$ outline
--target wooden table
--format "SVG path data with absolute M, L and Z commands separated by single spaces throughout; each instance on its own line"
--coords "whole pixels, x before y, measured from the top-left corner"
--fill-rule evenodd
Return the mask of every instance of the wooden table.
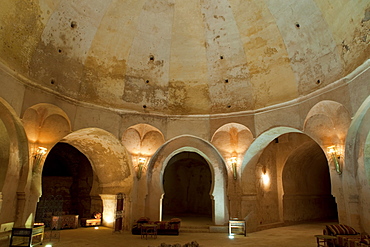
M 334 246 L 335 246 L 334 240 L 338 238 L 337 237 L 328 235 L 315 235 L 317 242 L 317 246 L 319 247 L 324 246 L 328 246 L 327 243 L 331 243 L 333 247 Z
M 149 235 L 154 238 L 157 238 L 157 225 L 155 224 L 142 224 L 141 227 L 141 238 L 144 238 L 145 236 L 146 240 L 148 235 Z

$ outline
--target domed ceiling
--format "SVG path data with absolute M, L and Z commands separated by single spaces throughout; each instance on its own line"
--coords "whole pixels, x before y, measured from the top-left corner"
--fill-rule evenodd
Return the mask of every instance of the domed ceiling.
M 364 0 L 185 0 L 5 0 L 0 2 L 0 56 L 4 64 L 23 77 L 30 83 L 74 100 L 125 110 L 152 113 L 176 115 L 225 113 L 254 110 L 298 98 L 325 86 L 346 75 L 369 58 L 370 1 Z

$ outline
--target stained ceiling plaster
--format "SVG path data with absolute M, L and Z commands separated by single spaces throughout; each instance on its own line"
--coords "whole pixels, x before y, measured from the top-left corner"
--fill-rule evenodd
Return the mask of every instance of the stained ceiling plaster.
M 3 62 L 22 76 L 26 76 L 40 86 L 77 100 L 114 108 L 171 115 L 196 114 L 213 114 L 253 110 L 294 99 L 328 85 L 344 76 L 368 59 L 370 54 L 369 33 L 370 22 L 368 17 L 370 2 L 365 0 L 338 0 L 334 2 L 329 0 L 263 0 L 185 0 L 81 0 L 77 1 L 45 0 L 2 0 L 0 11 L 0 57 Z

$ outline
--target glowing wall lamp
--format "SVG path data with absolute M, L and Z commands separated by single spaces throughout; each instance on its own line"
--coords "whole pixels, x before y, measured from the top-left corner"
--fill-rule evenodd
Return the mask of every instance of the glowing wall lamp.
M 268 187 L 270 184 L 270 177 L 267 172 L 266 167 L 267 166 L 263 166 L 262 169 L 262 182 L 265 187 Z
M 142 157 L 139 157 L 138 160 L 138 165 L 137 178 L 140 179 L 142 174 L 142 171 L 146 162 L 146 158 Z
M 233 177 L 235 181 L 237 178 L 237 158 L 236 156 L 232 156 L 230 159 L 231 167 L 232 165 Z
M 342 172 L 339 161 L 340 157 L 340 155 L 338 153 L 335 145 L 331 145 L 333 146 L 329 146 L 327 149 L 328 154 L 331 155 L 331 159 L 333 160 L 335 167 L 336 171 L 340 176 L 342 173 Z
M 47 152 L 47 148 L 43 147 L 38 147 L 33 156 L 34 158 L 34 165 L 39 165 L 41 161 L 43 158 L 43 157 Z

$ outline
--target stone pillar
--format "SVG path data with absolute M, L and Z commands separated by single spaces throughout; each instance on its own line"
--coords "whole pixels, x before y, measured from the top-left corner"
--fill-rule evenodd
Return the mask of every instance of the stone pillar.
M 26 197 L 24 192 L 17 192 L 16 217 L 14 227 L 30 227 L 30 222 L 26 222 L 25 216 L 26 212 L 25 213 L 26 209 L 25 207 L 26 205 Z
M 103 211 L 102 224 L 105 226 L 113 228 L 114 226 L 115 217 L 117 200 L 117 195 L 105 194 L 100 194 L 103 204 Z

